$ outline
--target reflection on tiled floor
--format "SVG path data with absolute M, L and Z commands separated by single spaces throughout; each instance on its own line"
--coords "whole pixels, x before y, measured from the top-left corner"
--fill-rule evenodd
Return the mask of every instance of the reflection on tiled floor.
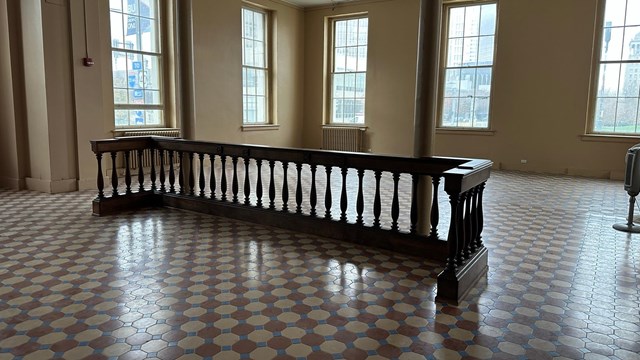
M 490 269 L 486 283 L 480 284 L 460 307 L 434 302 L 435 277 L 440 267 L 427 261 L 297 233 L 171 209 L 152 209 L 100 218 L 90 216 L 91 191 L 56 195 L 0 190 L 0 359 L 134 359 L 149 358 L 172 359 L 366 359 L 471 359 L 475 358 L 532 359 L 560 358 L 579 359 L 640 359 L 640 235 L 628 235 L 611 229 L 614 222 L 624 222 L 628 202 L 620 182 L 502 172 L 494 172 L 487 187 L 484 241 L 490 250 Z

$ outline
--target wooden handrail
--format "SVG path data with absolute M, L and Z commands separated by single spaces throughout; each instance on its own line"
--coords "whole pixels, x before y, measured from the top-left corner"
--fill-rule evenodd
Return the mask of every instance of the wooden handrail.
M 141 205 L 169 206 L 227 216 L 380 247 L 434 258 L 443 262 L 444 270 L 438 277 L 438 298 L 458 302 L 487 270 L 487 252 L 481 237 L 484 219 L 482 204 L 482 194 L 492 166 L 490 160 L 443 157 L 409 157 L 347 152 L 188 140 L 151 136 L 90 141 L 98 162 L 98 195 L 94 201 L 94 214 L 102 215 Z M 433 186 L 429 234 L 421 233 L 416 225 L 421 217 L 428 216 L 419 212 L 419 182 L 431 179 Z M 450 203 L 449 227 L 445 242 L 440 236 L 440 210 L 437 197 L 442 181 Z M 399 186 L 401 174 L 408 174 L 411 180 L 409 217 L 402 219 Z M 157 169 L 153 160 L 147 176 L 140 165 L 132 176 L 129 162 L 136 158 L 141 164 L 144 151 L 160 161 Z M 381 202 L 381 176 L 384 172 L 391 174 L 393 191 L 389 194 L 390 204 Z M 111 160 L 111 191 L 104 192 L 103 154 Z M 364 177 L 375 175 L 375 192 L 364 194 Z M 310 189 L 302 189 L 303 164 L 311 174 Z M 339 196 L 332 195 L 331 173 L 339 178 Z M 357 184 L 347 185 L 349 168 L 357 171 Z M 124 192 L 120 188 L 117 167 L 124 167 Z M 365 208 L 372 209 L 374 223 L 367 223 L 364 218 Z M 316 175 L 321 172 L 326 174 L 324 188 L 318 187 Z M 390 214 L 390 227 L 382 227 L 381 214 Z M 308 214 L 302 212 L 303 192 L 310 207 Z M 295 178 L 294 191 L 290 191 L 288 174 Z M 275 171 L 282 171 L 281 184 L 276 184 Z M 131 187 L 131 178 L 137 175 L 138 185 Z M 357 189 L 355 196 L 349 196 L 348 188 Z M 220 164 L 220 172 L 217 176 L 213 163 Z M 400 223 L 411 223 L 407 229 L 401 229 Z M 205 159 L 212 165 L 205 170 Z M 240 177 L 239 167 L 244 173 L 244 178 Z M 289 206 L 290 199 L 295 202 L 295 206 Z M 263 184 L 269 188 L 263 194 Z M 324 203 L 318 201 L 323 193 Z M 269 176 L 263 176 L 262 171 L 268 172 Z

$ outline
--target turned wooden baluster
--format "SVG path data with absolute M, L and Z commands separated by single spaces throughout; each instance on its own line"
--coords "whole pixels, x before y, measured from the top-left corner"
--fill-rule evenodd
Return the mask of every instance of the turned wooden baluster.
M 325 201 L 325 218 L 327 219 L 331 219 L 332 196 L 331 191 L 331 173 L 332 169 L 331 166 L 325 166 L 326 178 Z
M 102 153 L 96 153 L 96 156 L 98 168 L 97 178 L 98 198 L 101 198 L 100 199 L 104 198 L 104 182 L 102 170 Z
M 270 175 L 269 194 L 269 209 L 275 209 L 275 188 L 274 169 L 275 163 L 272 159 L 269 162 Z
M 471 244 L 476 241 L 473 236 L 472 212 L 471 205 L 473 198 L 475 192 L 473 188 L 468 190 L 465 204 L 465 209 L 464 224 L 465 228 L 464 249 L 464 259 L 469 259 L 471 255 L 474 251 L 472 249 L 473 245 Z
M 189 162 L 189 166 L 188 171 L 189 169 L 188 179 L 189 193 L 190 197 L 195 195 L 195 184 L 194 167 L 194 163 L 193 161 L 194 157 L 194 153 L 189 151 L 188 156 Z
M 165 191 L 166 193 L 165 181 L 164 154 L 164 150 L 159 150 L 160 168 L 159 172 L 160 172 L 159 176 L 160 184 L 160 191 L 164 193 Z
M 234 203 L 238 203 L 238 193 L 239 189 L 237 171 L 237 167 L 238 157 L 236 156 L 232 156 L 232 166 L 233 170 L 232 175 L 232 202 Z
M 392 204 L 391 212 L 392 220 L 392 225 L 391 230 L 395 231 L 399 231 L 398 221 L 399 215 L 399 193 L 398 195 L 400 174 L 398 173 L 393 173 L 394 188 Z
M 220 154 L 221 162 L 221 197 L 222 201 L 226 201 L 227 199 L 227 188 L 226 167 L 226 157 L 224 154 Z
M 460 199 L 458 203 L 457 216 L 456 222 L 457 228 L 457 249 L 456 262 L 459 267 L 464 263 L 465 241 L 466 235 L 465 235 L 464 212 L 465 208 L 464 208 L 467 196 L 467 192 L 465 192 L 460 194 Z
M 155 149 L 150 149 L 151 159 L 151 168 L 150 172 L 151 186 L 151 190 L 154 191 L 156 190 L 156 179 L 155 160 Z
M 171 193 L 175 193 L 175 179 L 174 158 L 174 153 L 173 149 L 168 151 L 169 161 L 169 181 L 170 187 L 169 192 Z
M 477 201 L 479 190 L 479 186 L 477 186 L 472 189 L 473 193 L 471 208 L 471 233 L 470 242 L 469 246 L 471 254 L 475 253 L 478 250 L 476 241 L 478 234 L 478 222 L 477 215 L 478 217 L 477 208 Z
M 250 158 L 247 151 L 247 153 L 244 158 L 245 171 L 244 184 L 244 204 L 246 205 L 250 205 L 250 193 L 251 189 L 250 184 L 250 174 L 249 172 Z
M 300 214 L 301 212 L 302 214 L 302 206 L 301 208 L 303 195 L 302 192 L 302 185 L 301 176 L 302 164 L 300 163 L 296 163 L 297 176 L 296 193 L 296 213 Z
M 262 208 L 263 206 L 262 198 L 263 194 L 262 175 L 261 171 L 262 161 L 261 159 L 256 159 L 257 171 L 256 195 L 257 199 L 256 204 L 257 207 Z
M 142 159 L 143 159 L 143 150 L 138 149 L 140 150 L 137 150 L 138 170 L 138 184 L 139 182 L 138 191 L 140 192 L 144 191 L 144 175 Z
M 374 218 L 373 226 L 376 228 L 380 228 L 381 224 L 380 222 L 381 208 L 380 182 L 381 178 L 381 171 L 374 171 L 375 183 L 375 191 L 373 208 Z
M 216 190 L 216 186 L 215 165 L 215 154 L 211 153 L 209 156 L 211 165 L 210 172 L 210 180 L 209 185 L 211 194 L 210 195 L 210 199 L 216 199 L 215 190 Z
M 347 188 L 346 188 L 348 168 L 344 167 L 341 168 L 342 180 L 342 185 L 340 203 L 341 213 L 340 217 L 340 221 L 345 222 L 347 221 L 347 216 L 346 212 L 348 204 L 347 195 Z
M 111 178 L 112 190 L 112 196 L 118 196 L 118 179 L 116 167 L 116 162 L 117 152 L 114 151 L 109 154 L 111 154 L 112 164 Z
M 131 183 L 130 162 L 130 151 L 126 151 L 124 152 L 125 162 L 125 181 L 126 189 L 125 193 L 127 194 L 131 194 Z
M 416 174 L 411 174 L 412 178 L 412 195 L 411 200 L 410 221 L 411 219 L 410 232 L 412 234 L 416 234 L 417 230 L 418 214 L 418 188 L 420 177 Z
M 311 175 L 311 179 L 310 202 L 310 215 L 316 218 L 317 214 L 316 208 L 317 202 L 316 178 L 316 175 L 317 165 L 313 164 L 310 165 Z
M 433 239 L 438 239 L 439 235 L 438 233 L 439 215 L 438 194 L 439 190 L 440 178 L 439 176 L 433 176 L 432 179 L 433 186 L 432 203 L 430 220 L 431 224 L 431 229 L 429 237 Z
M 178 151 L 179 165 L 178 178 L 179 190 L 179 194 L 182 195 L 185 193 L 184 188 L 185 187 L 184 182 L 184 173 L 183 160 L 184 156 L 182 151 Z
M 483 247 L 482 238 L 481 236 L 483 228 L 483 209 L 482 202 L 483 194 L 486 183 L 481 183 L 483 184 L 478 185 L 477 196 L 477 205 L 476 209 L 477 217 L 477 226 L 475 242 L 476 244 L 476 249 L 479 249 Z
M 357 169 L 358 181 L 358 191 L 356 205 L 356 209 L 357 213 L 356 224 L 363 225 L 364 198 L 363 189 L 363 185 L 364 169 Z
M 288 167 L 288 162 L 282 160 L 283 174 L 282 196 L 283 205 L 282 206 L 282 211 L 284 212 L 288 212 L 288 202 L 289 198 L 288 181 L 287 175 Z
M 450 202 L 451 208 L 451 213 L 449 231 L 447 240 L 448 252 L 448 256 L 446 262 L 445 270 L 450 273 L 455 274 L 457 266 L 456 257 L 457 259 L 458 245 L 458 233 L 457 218 L 458 205 L 460 198 L 460 194 L 456 193 L 453 194 L 449 193 Z
M 205 196 L 205 185 L 204 164 L 204 153 L 200 153 L 198 154 L 199 158 L 199 186 L 200 190 L 199 194 L 200 198 Z

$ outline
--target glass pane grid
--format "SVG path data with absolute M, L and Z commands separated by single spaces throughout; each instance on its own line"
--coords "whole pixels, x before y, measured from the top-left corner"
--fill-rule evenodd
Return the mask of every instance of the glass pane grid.
M 449 7 L 448 15 L 447 51 L 440 126 L 444 127 L 475 128 L 488 128 L 488 121 L 494 48 L 495 44 L 496 14 L 496 4 L 491 4 Z
M 363 124 L 365 117 L 365 107 L 368 31 L 368 18 L 363 17 L 334 21 L 333 61 L 331 79 L 331 109 L 330 122 L 344 124 Z
M 636 0 L 608 0 L 605 4 L 605 12 L 603 22 L 601 52 L 600 58 L 601 62 L 598 71 L 594 117 L 592 131 L 596 133 L 621 134 L 639 134 L 640 108 L 640 3 Z
M 243 44 L 242 63 L 243 67 L 242 72 L 243 98 L 243 124 L 264 124 L 269 123 L 268 98 L 268 66 L 267 61 L 268 57 L 267 50 L 266 27 L 267 29 L 267 15 L 262 12 L 247 8 L 242 8 L 242 38 Z
M 116 127 L 139 126 L 158 126 L 164 123 L 162 69 L 163 64 L 160 44 L 158 0 L 110 0 L 110 17 L 112 52 L 112 72 L 115 110 L 114 114 Z

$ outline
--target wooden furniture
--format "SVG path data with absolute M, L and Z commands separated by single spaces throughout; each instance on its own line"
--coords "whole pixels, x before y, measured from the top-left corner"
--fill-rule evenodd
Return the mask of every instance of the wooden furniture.
M 458 303 L 487 271 L 487 251 L 482 242 L 483 215 L 482 198 L 484 186 L 490 175 L 491 162 L 487 160 L 437 157 L 416 158 L 357 153 L 205 142 L 149 136 L 90 141 L 98 163 L 97 185 L 98 195 L 93 202 L 93 214 L 100 216 L 142 206 L 167 206 L 234 218 L 401 252 L 442 262 L 444 268 L 438 277 L 437 301 Z M 420 211 L 418 192 L 422 181 L 431 181 L 434 195 L 430 207 L 430 231 L 421 234 L 418 225 L 420 218 L 427 215 Z M 437 195 L 442 182 L 450 204 L 449 229 L 443 240 L 438 230 L 441 221 Z M 330 174 L 335 171 L 340 173 L 339 214 L 331 214 L 334 207 Z M 132 157 L 142 158 L 145 151 L 159 162 L 152 162 L 150 169 L 139 167 L 132 172 L 130 164 Z M 404 195 L 410 197 L 408 219 L 400 219 L 400 198 Z M 411 194 L 400 194 L 399 189 L 400 175 L 411 178 Z M 380 184 L 383 174 L 391 174 L 392 190 L 382 189 Z M 104 189 L 103 159 L 109 169 L 110 189 Z M 374 193 L 364 193 L 365 174 L 375 179 L 368 183 Z M 390 226 L 384 227 L 381 221 L 384 211 L 391 215 Z M 365 206 L 368 213 L 372 213 L 373 221 L 367 224 L 364 219 Z M 348 175 L 350 169 L 358 175 L 349 184 Z M 383 207 L 385 197 L 392 199 L 388 209 Z M 352 221 L 347 220 L 354 203 L 355 209 Z M 410 225 L 405 231 L 398 225 L 404 222 Z M 322 191 L 325 204 L 317 204 Z M 315 178 L 323 171 L 324 183 Z M 122 184 L 117 173 L 124 171 Z M 289 174 L 296 182 L 289 186 Z M 132 184 L 132 178 L 137 178 L 137 184 Z

